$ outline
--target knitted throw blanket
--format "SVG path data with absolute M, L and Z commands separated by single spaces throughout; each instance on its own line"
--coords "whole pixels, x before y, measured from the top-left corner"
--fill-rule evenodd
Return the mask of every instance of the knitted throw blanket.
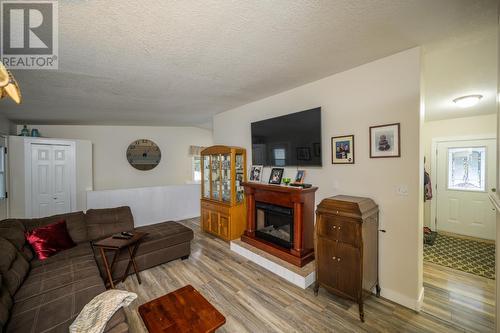
M 114 314 L 117 311 L 122 307 L 128 306 L 133 300 L 137 298 L 137 294 L 121 290 L 111 289 L 96 296 L 87 304 L 85 306 L 69 328 L 69 333 L 103 333 L 107 323 Z

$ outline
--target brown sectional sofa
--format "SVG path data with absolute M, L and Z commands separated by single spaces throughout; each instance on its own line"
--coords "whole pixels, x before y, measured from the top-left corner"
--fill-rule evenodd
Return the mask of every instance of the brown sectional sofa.
M 190 253 L 190 242 L 193 238 L 193 230 L 174 222 L 166 222 L 149 226 L 134 228 L 133 218 L 129 206 L 117 208 L 92 210 L 36 219 L 12 219 L 0 221 L 0 332 L 67 332 L 69 326 L 82 309 L 92 298 L 106 290 L 103 279 L 104 271 L 100 254 L 91 246 L 91 241 L 101 239 L 121 231 L 143 231 L 149 233 L 139 247 L 136 257 L 138 269 L 143 270 L 179 258 L 187 258 Z M 61 252 L 43 261 L 36 259 L 24 238 L 24 233 L 34 228 L 56 222 L 65 219 L 70 236 L 77 245 L 70 249 Z M 128 326 L 123 310 L 119 310 L 107 324 L 105 332 L 112 333 L 128 332 Z M 115 265 L 113 273 L 120 277 L 123 273 L 129 257 L 122 252 Z

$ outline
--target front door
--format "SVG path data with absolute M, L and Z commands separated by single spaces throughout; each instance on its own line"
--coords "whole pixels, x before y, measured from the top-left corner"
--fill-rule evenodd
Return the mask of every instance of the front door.
M 71 212 L 71 184 L 70 179 L 71 175 L 70 146 L 56 145 L 33 144 L 31 148 L 32 158 L 32 217 L 42 217 L 65 213 Z
M 496 179 L 496 139 L 460 141 L 441 142 L 437 145 L 436 210 L 436 226 L 438 231 L 442 231 L 485 239 L 495 239 L 495 211 L 488 197 L 488 192 L 495 187 Z

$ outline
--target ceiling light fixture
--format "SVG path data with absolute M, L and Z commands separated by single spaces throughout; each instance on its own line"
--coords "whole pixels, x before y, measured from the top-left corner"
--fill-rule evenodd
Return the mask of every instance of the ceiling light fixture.
M 468 95 L 457 98 L 456 98 L 452 101 L 458 106 L 462 108 L 472 107 L 473 106 L 477 104 L 481 100 L 483 96 L 478 94 L 473 94 L 475 95 Z
M 18 84 L 11 72 L 7 70 L 0 60 L 0 99 L 5 98 L 3 97 L 8 96 L 14 100 L 19 105 L 22 101 L 22 97 L 19 85 Z

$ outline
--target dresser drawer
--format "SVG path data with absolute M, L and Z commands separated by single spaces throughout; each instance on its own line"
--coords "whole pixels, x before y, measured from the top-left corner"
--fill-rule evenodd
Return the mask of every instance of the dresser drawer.
M 205 209 L 218 212 L 227 215 L 229 215 L 229 207 L 224 206 L 224 205 L 212 203 L 208 201 L 201 201 L 201 205 L 202 209 Z
M 359 247 L 361 244 L 360 226 L 357 220 L 344 217 L 340 217 L 333 215 L 326 214 L 322 214 L 319 219 L 319 223 L 318 230 L 319 235 L 329 239 L 335 241 L 346 243 L 356 247 Z

